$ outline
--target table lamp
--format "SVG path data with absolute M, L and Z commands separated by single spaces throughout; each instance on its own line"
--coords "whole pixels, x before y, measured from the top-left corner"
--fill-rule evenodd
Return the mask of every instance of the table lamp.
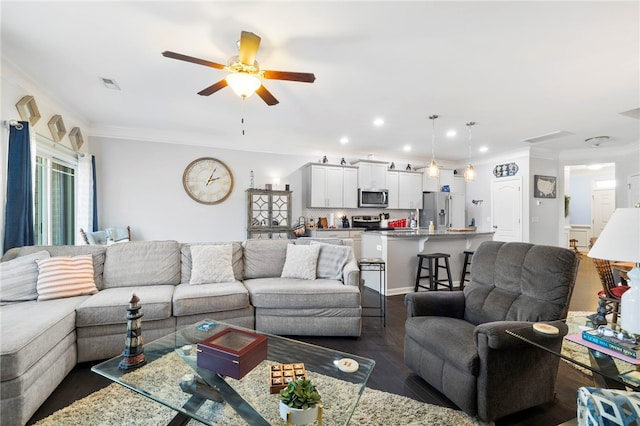
M 640 335 L 640 270 L 639 266 L 640 260 L 640 208 L 621 208 L 616 209 L 588 254 L 589 257 L 614 261 L 631 262 L 635 264 L 634 268 L 627 273 L 630 289 L 622 295 L 620 305 L 620 326 L 627 332 Z

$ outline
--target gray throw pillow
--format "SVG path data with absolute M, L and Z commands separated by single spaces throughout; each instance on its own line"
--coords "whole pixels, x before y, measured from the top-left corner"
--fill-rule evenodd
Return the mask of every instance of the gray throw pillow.
M 344 267 L 352 255 L 352 249 L 350 246 L 327 244 L 311 240 L 310 245 L 316 245 L 320 246 L 320 250 L 317 265 L 317 278 L 342 280 L 342 277 Z
M 293 278 L 311 280 L 315 280 L 317 264 L 320 248 L 318 245 L 299 245 L 289 244 L 287 248 L 285 263 L 281 275 L 282 278 Z
M 19 257 L 6 262 L 0 262 L 0 302 L 11 302 L 36 300 L 38 296 L 36 287 L 38 274 L 38 268 L 35 260 L 50 259 L 50 253 L 44 250 L 35 253 Z

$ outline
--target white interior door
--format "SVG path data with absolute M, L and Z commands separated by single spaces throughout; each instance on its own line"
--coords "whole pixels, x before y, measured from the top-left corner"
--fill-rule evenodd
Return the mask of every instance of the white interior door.
M 627 207 L 631 208 L 636 207 L 636 204 L 640 204 L 640 174 L 636 174 L 628 177 L 628 186 L 627 203 Z
M 503 241 L 507 242 L 516 241 L 522 241 L 522 178 L 518 176 L 502 178 L 492 180 L 492 198 L 491 202 L 492 220 L 492 225 L 494 233 L 493 239 L 496 241 Z
M 592 191 L 592 237 L 598 237 L 615 209 L 615 189 L 596 189 Z

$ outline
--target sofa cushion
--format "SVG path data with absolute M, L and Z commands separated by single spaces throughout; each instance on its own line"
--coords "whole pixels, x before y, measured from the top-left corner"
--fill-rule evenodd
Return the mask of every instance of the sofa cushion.
M 70 257 L 62 256 L 52 257 L 36 261 L 38 268 L 37 288 L 38 296 L 38 301 L 42 301 L 60 298 L 94 294 L 98 292 L 93 276 L 94 276 L 92 255 L 80 255 Z
M 67 336 L 75 331 L 76 307 L 92 296 L 78 296 L 78 297 L 59 299 L 41 302 L 29 301 L 3 306 L 0 312 L 0 334 L 2 338 L 0 361 L 1 380 L 4 382 L 21 376 L 39 360 Z
M 186 284 L 181 284 L 175 287 L 172 304 L 174 316 L 184 316 L 205 313 L 212 313 L 246 308 L 250 306 L 248 292 L 241 282 L 233 281 L 232 282 L 209 284 L 192 285 Z
M 243 248 L 241 242 L 233 242 L 231 243 L 187 243 L 181 244 L 181 283 L 189 283 L 192 269 L 192 257 L 191 248 L 195 246 L 205 245 L 209 245 L 232 244 L 232 264 L 235 281 L 242 281 L 244 272 L 243 253 Z
M 319 279 L 312 281 L 297 279 L 273 278 L 262 278 L 258 279 L 245 280 L 244 285 L 248 289 L 251 299 L 251 304 L 257 308 L 305 308 L 360 307 L 360 293 L 358 287 L 344 285 L 339 281 L 333 280 Z
M 9 252 L 16 253 L 16 257 L 19 257 L 35 253 L 40 251 L 45 250 L 49 253 L 51 257 L 60 256 L 73 256 L 87 254 L 91 254 L 93 257 L 94 281 L 98 289 L 102 288 L 104 264 L 105 263 L 106 247 L 102 246 L 93 246 L 83 245 L 81 246 L 27 246 L 11 249 Z
M 104 289 L 109 288 L 154 285 L 175 285 L 180 283 L 180 247 L 178 241 L 134 241 L 122 244 L 115 244 L 107 247 L 104 271 Z
M 287 245 L 292 242 L 289 240 L 248 240 L 243 243 L 244 255 L 244 279 L 280 277 L 285 262 Z
M 128 303 L 131 298 L 132 293 L 139 297 L 143 315 L 142 321 L 162 320 L 171 317 L 172 299 L 175 286 L 171 285 L 144 285 L 146 286 L 118 287 L 105 289 L 85 300 L 76 310 L 76 326 L 85 327 L 126 323 L 126 316 Z
M 235 281 L 234 272 L 232 266 L 232 252 L 233 248 L 231 244 L 223 244 L 219 245 L 195 245 L 191 247 L 192 265 L 191 276 L 189 282 L 191 284 L 218 283 Z
M 310 245 L 320 245 L 320 251 L 317 264 L 317 277 L 320 278 L 342 280 L 343 270 L 347 262 L 353 255 L 353 249 L 348 246 L 322 243 L 315 241 L 311 241 Z
M 287 247 L 285 262 L 281 275 L 284 278 L 295 278 L 307 280 L 316 280 L 317 263 L 320 249 L 319 245 L 311 245 L 307 246 L 290 244 Z
M 36 281 L 38 276 L 37 260 L 45 259 L 51 257 L 47 251 L 43 250 L 32 254 L 16 258 L 6 262 L 0 262 L 0 302 L 10 302 L 34 300 L 37 299 Z

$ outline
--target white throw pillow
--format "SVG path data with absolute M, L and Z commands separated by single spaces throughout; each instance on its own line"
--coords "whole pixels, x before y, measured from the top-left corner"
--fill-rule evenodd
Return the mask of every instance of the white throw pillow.
M 318 245 L 320 248 L 319 256 L 317 264 L 317 278 L 341 280 L 342 278 L 344 267 L 352 255 L 352 247 L 343 245 L 328 244 L 316 241 L 311 241 L 309 245 Z
M 39 271 L 37 281 L 38 302 L 40 301 L 84 295 L 94 294 L 98 292 L 94 279 L 93 257 L 89 254 L 70 257 L 60 256 L 36 261 Z
M 233 246 L 229 244 L 221 245 L 194 245 L 190 247 L 191 252 L 192 264 L 191 276 L 189 283 L 194 284 L 232 282 L 236 281 L 233 271 L 232 262 L 232 256 Z
M 51 257 L 48 251 L 43 250 L 35 253 L 23 256 L 4 262 L 0 262 L 0 302 L 14 302 L 21 301 L 36 300 L 38 296 L 36 285 L 38 274 L 37 260 L 45 259 Z
M 316 275 L 317 263 L 319 255 L 320 247 L 319 245 L 300 245 L 288 244 L 287 249 L 285 263 L 282 272 L 281 277 L 286 278 L 294 278 L 312 280 L 316 280 Z

